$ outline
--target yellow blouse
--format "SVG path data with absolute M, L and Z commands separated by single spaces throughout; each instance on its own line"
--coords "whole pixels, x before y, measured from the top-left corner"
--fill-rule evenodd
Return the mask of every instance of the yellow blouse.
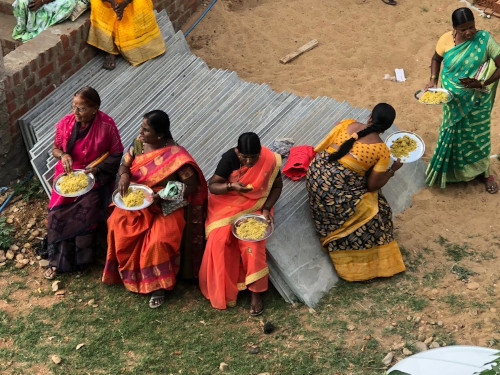
M 383 142 L 367 144 L 356 141 L 349 153 L 338 161 L 353 171 L 363 175 L 373 166 L 373 170 L 377 172 L 385 172 L 390 164 L 390 152 L 387 146 Z M 329 153 L 334 153 L 337 149 L 333 144 L 340 145 L 345 141 L 351 138 L 351 134 L 347 133 L 347 127 L 356 120 L 348 119 L 342 121 L 336 125 L 328 135 L 315 149 L 316 153 L 325 150 Z
M 436 52 L 439 56 L 443 57 L 446 52 L 455 46 L 455 44 L 452 31 L 449 31 L 442 35 L 439 39 L 436 46 Z

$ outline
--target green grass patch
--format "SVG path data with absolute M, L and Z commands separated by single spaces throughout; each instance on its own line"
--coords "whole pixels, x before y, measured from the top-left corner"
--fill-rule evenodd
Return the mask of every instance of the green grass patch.
M 458 279 L 464 281 L 468 281 L 470 276 L 476 275 L 477 273 L 471 270 L 466 267 L 458 265 L 459 264 L 454 264 L 451 268 L 451 272 L 456 275 Z

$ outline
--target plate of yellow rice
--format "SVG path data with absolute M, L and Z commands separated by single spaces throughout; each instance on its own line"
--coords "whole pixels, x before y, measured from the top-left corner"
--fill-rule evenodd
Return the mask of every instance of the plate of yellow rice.
M 112 195 L 112 200 L 115 205 L 120 208 L 131 211 L 138 210 L 149 207 L 153 202 L 153 190 L 146 185 L 138 184 L 130 184 L 128 189 L 128 193 L 122 197 L 117 188 Z
M 268 223 L 266 219 L 263 215 L 259 214 L 247 214 L 242 216 L 235 221 L 232 226 L 232 232 L 235 237 L 242 240 L 253 242 L 257 242 L 263 240 L 267 238 L 273 233 L 274 227 L 272 223 Z
M 58 176 L 55 180 L 53 184 L 54 191 L 58 194 L 65 197 L 77 197 L 82 195 L 90 191 L 93 187 L 95 183 L 95 177 L 90 173 L 85 174 L 83 169 L 76 169 L 69 173 L 63 173 Z
M 442 104 L 449 103 L 453 99 L 453 95 L 448 90 L 441 88 L 429 88 L 426 90 L 420 90 L 416 91 L 414 95 L 417 100 L 421 103 L 426 104 Z
M 415 133 L 407 131 L 397 131 L 388 136 L 385 142 L 390 151 L 392 160 L 400 159 L 402 163 L 408 163 L 413 162 L 421 158 L 425 151 L 425 144 L 422 138 Z

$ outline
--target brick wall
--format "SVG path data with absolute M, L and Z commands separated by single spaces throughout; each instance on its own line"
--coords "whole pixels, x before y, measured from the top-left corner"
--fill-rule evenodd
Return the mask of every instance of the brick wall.
M 86 44 L 90 23 L 88 13 L 73 22 L 66 22 L 52 27 L 5 56 L 0 71 L 0 102 L 0 182 L 0 186 L 7 184 L 12 180 L 27 172 L 29 168 L 29 163 L 17 120 L 32 107 L 43 99 L 58 86 L 94 57 L 98 50 Z M 156 10 L 166 9 L 175 29 L 178 30 L 196 10 L 201 0 L 153 0 Z M 6 114 L 2 115 L 2 107 Z

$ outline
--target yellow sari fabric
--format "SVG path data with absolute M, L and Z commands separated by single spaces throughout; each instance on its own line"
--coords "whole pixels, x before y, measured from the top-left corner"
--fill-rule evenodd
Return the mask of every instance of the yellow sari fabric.
M 153 9 L 153 4 L 151 0 L 133 0 L 125 9 L 123 13 L 123 18 L 119 20 L 109 2 L 101 0 L 91 0 L 91 25 L 88 38 L 87 43 L 111 54 L 121 54 L 131 65 L 135 66 L 160 55 L 165 52 L 165 44 L 159 28 L 156 22 L 156 18 Z

